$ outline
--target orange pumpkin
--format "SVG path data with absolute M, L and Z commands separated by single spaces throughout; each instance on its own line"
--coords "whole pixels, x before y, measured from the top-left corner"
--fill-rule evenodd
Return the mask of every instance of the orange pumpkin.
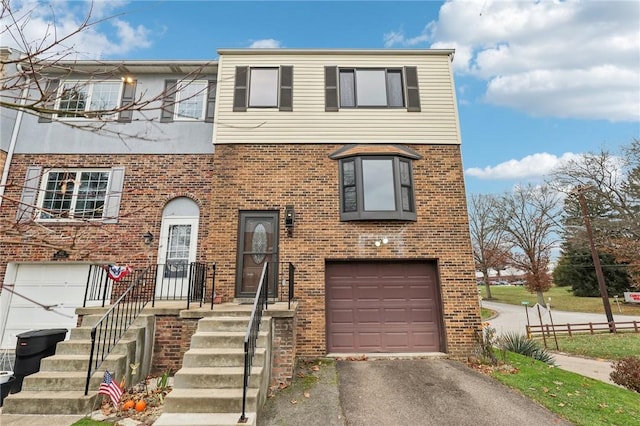
M 123 405 L 123 410 L 128 410 L 133 409 L 135 404 L 133 400 L 127 400 Z
M 146 403 L 144 400 L 139 400 L 135 405 L 135 409 L 137 412 L 141 412 L 145 410 L 147 404 Z

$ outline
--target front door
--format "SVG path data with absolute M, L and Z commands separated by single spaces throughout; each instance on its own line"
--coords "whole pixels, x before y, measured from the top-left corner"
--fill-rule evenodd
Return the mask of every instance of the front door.
M 163 219 L 162 223 L 158 256 L 158 270 L 156 286 L 156 299 L 186 299 L 189 291 L 189 264 L 195 261 L 197 250 L 198 218 L 183 218 L 169 217 Z
M 254 297 L 259 284 L 262 271 L 265 263 L 269 261 L 269 271 L 268 282 L 270 296 L 274 296 L 278 265 L 278 227 L 279 219 L 278 211 L 247 211 L 240 212 L 236 288 L 236 297 Z

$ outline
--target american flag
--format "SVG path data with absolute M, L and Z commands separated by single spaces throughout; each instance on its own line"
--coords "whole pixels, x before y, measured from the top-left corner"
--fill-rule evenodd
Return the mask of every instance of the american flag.
M 98 392 L 100 394 L 108 395 L 111 399 L 114 405 L 117 405 L 120 399 L 122 394 L 122 390 L 114 380 L 108 371 L 105 371 L 103 382 L 100 385 Z

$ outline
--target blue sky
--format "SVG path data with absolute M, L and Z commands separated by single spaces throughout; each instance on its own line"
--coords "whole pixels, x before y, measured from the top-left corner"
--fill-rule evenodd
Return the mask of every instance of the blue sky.
M 431 1 L 233 1 L 97 1 L 93 3 L 92 19 L 110 18 L 70 39 L 68 44 L 88 59 L 213 59 L 218 48 L 263 47 L 308 48 L 456 48 L 454 67 L 461 124 L 466 185 L 469 193 L 497 193 L 510 190 L 516 184 L 538 182 L 558 164 L 581 153 L 606 148 L 616 152 L 620 146 L 640 136 L 640 1 L 523 1 L 466 0 L 441 2 Z M 30 16 L 25 31 L 30 41 L 41 38 L 51 20 L 51 10 L 56 11 L 56 27 L 59 35 L 71 31 L 86 15 L 90 3 L 83 1 L 54 1 L 21 0 L 10 2 L 15 17 Z M 5 31 L 0 44 L 16 47 Z M 4 28 L 6 16 L 0 20 Z

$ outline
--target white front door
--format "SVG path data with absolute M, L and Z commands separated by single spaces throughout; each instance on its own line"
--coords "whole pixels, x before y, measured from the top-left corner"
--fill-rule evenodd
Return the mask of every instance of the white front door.
M 158 274 L 156 284 L 156 299 L 187 299 L 189 292 L 189 265 L 196 260 L 198 227 L 198 218 L 188 217 L 164 217 L 162 223 L 158 256 Z

